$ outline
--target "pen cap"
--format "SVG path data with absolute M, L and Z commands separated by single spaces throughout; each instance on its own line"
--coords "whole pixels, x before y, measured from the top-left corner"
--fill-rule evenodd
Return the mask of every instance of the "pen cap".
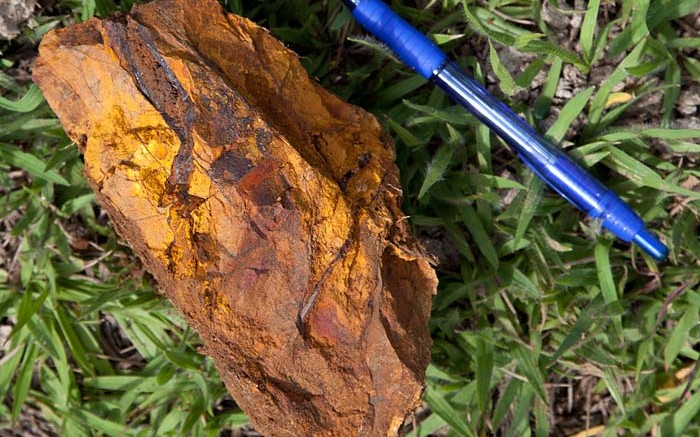
M 446 59 L 446 55 L 426 36 L 417 30 L 399 16 L 381 0 L 357 0 L 344 2 L 351 7 L 354 18 L 364 27 L 391 48 L 401 60 L 427 79 L 431 78 L 436 70 L 440 68 Z

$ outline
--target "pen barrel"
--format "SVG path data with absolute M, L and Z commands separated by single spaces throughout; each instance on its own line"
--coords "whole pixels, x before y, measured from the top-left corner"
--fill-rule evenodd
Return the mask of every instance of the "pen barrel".
M 593 177 L 585 170 L 563 153 L 553 164 L 531 163 L 521 155 L 520 157 L 536 174 L 565 199 L 594 219 L 600 219 L 603 226 L 625 242 L 631 242 L 640 231 L 644 229 L 644 224 L 641 218 L 618 196 Z
M 454 63 L 448 61 L 434 77 L 434 82 L 456 101 L 462 105 L 506 142 L 518 155 L 524 163 L 552 188 L 568 201 L 593 218 L 601 218 L 602 225 L 625 242 L 635 241 L 656 259 L 662 260 L 666 257 L 667 248 L 645 229 L 643 221 L 624 201 L 598 181 L 559 148 L 541 136 L 523 119 L 502 102 L 494 97 L 479 83 L 467 75 Z
M 424 77 L 428 79 L 432 78 L 444 63 L 447 56 L 426 36 L 417 30 L 398 15 L 381 0 L 349 0 L 345 2 L 350 8 L 355 19 L 366 29 L 391 48 L 391 49 L 402 61 Z
M 604 218 L 607 202 L 602 201 L 611 195 L 617 197 L 570 158 L 559 148 L 541 136 L 528 123 L 505 104 L 493 96 L 478 82 L 464 73 L 455 63 L 448 62 L 434 78 L 435 83 L 456 101 L 463 106 L 501 138 L 516 152 L 523 162 L 551 187 L 571 203 L 594 218 Z M 634 220 L 633 229 L 621 229 L 614 225 L 612 231 L 625 241 L 630 242 L 640 221 Z
M 562 155 L 566 156 L 563 151 L 544 139 L 527 122 L 504 103 L 493 96 L 478 82 L 463 72 L 459 66 L 452 62 L 447 62 L 434 78 L 434 83 L 465 108 L 500 137 L 517 153 L 525 160 L 533 165 L 546 164 L 554 164 Z

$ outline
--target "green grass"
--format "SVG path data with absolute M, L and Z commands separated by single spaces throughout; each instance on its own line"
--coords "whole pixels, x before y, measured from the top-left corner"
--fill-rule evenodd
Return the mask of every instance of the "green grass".
M 228 9 L 254 19 L 299 52 L 308 71 L 337 94 L 377 114 L 396 141 L 406 211 L 417 234 L 440 242 L 452 256 L 438 268 L 441 280 L 430 325 L 434 346 L 424 399 L 430 408 L 411 435 L 427 436 L 440 428 L 451 436 L 502 435 L 570 435 L 589 426 L 604 425 L 603 435 L 695 436 L 700 433 L 700 383 L 693 370 L 700 354 L 700 268 L 698 159 L 700 131 L 681 124 L 674 108 L 682 90 L 700 83 L 699 37 L 683 36 L 679 19 L 700 9 L 699 0 L 589 2 L 585 9 L 559 12 L 569 18 L 579 15 L 581 29 L 566 47 L 543 15 L 541 1 L 442 1 L 419 7 L 413 2 L 392 2 L 398 12 L 425 31 L 481 81 L 488 70 L 499 81 L 501 96 L 595 173 L 634 207 L 671 247 L 670 261 L 659 265 L 635 248 L 620 243 L 545 187 L 472 117 L 398 63 L 386 49 L 357 28 L 339 2 L 278 1 L 225 1 Z M 9 333 L 0 360 L 0 427 L 13 427 L 26 405 L 34 405 L 61 435 L 214 435 L 247 422 L 228 397 L 210 360 L 196 353 L 199 342 L 180 317 L 155 291 L 151 280 L 108 224 L 81 174 L 81 158 L 34 86 L 13 79 L 18 54 L 33 48 L 48 29 L 120 9 L 109 0 L 64 1 L 37 16 L 19 40 L 0 43 L 0 256 L 0 313 Z M 585 80 L 605 64 L 611 66 L 597 83 L 587 80 L 567 102 L 556 98 L 557 83 L 565 80 L 565 72 L 578 71 Z M 641 125 L 636 114 L 644 110 L 645 97 L 660 96 L 659 111 Z M 519 73 L 502 57 L 507 46 L 524 55 L 525 70 Z M 609 105 L 621 87 L 626 94 L 619 105 Z

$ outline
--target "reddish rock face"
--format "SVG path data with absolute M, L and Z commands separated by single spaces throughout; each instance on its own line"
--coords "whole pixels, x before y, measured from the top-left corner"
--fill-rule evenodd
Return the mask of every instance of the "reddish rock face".
M 269 436 L 394 436 L 405 417 L 418 405 L 431 344 L 427 328 L 431 299 L 436 287 L 436 276 L 409 233 L 399 207 L 400 193 L 393 146 L 373 115 L 343 102 L 310 80 L 295 55 L 261 28 L 246 19 L 224 13 L 217 2 L 206 0 L 159 0 L 134 8 L 130 15 L 90 21 L 46 35 L 33 75 L 64 127 L 84 152 L 86 175 L 119 232 L 154 275 L 164 293 L 198 331 L 232 395 L 262 433 Z

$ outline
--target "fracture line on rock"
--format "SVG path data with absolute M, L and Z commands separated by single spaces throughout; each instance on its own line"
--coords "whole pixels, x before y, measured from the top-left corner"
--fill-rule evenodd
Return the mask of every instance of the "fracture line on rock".
M 302 331 L 305 320 L 319 295 L 323 284 L 324 284 L 331 272 L 332 267 L 336 265 L 337 262 L 343 258 L 346 254 L 351 242 L 349 237 L 344 243 L 334 258 L 325 270 L 321 278 L 316 284 L 312 293 L 309 299 L 299 313 L 297 323 L 299 330 Z

